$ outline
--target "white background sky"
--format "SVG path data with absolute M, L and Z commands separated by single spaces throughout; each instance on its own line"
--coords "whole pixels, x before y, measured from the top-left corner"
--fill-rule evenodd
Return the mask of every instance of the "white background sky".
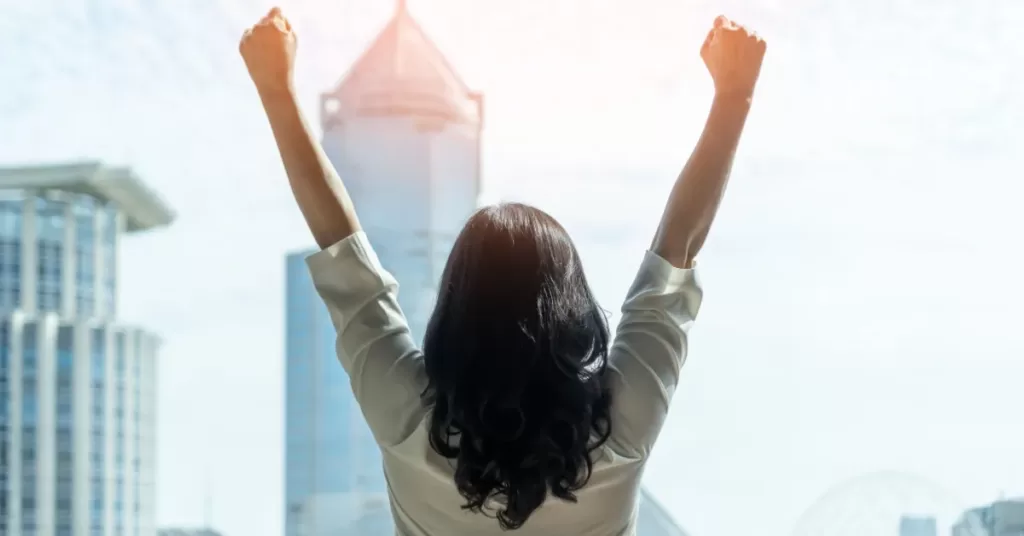
M 648 486 L 694 535 L 791 534 L 801 514 L 832 486 L 863 473 L 892 470 L 922 475 L 948 502 L 964 506 L 1024 492 L 1024 346 L 1020 244 L 1024 115 L 1022 6 L 1013 0 L 853 0 L 587 1 L 410 0 L 411 9 L 469 82 L 487 94 L 485 177 L 490 196 L 526 200 L 550 211 L 573 231 L 604 307 L 615 311 L 649 240 L 666 194 L 702 126 L 712 87 L 696 53 L 710 21 L 721 11 L 757 29 L 770 42 L 762 80 L 725 205 L 701 262 L 707 296 L 673 412 L 646 479 Z M 162 525 L 202 523 L 206 489 L 212 490 L 214 524 L 229 535 L 280 535 L 282 511 L 283 255 L 312 243 L 290 196 L 270 134 L 236 51 L 237 36 L 271 6 L 263 0 L 0 0 L 0 164 L 91 158 L 131 165 L 180 212 L 174 227 L 125 240 L 122 304 L 125 319 L 151 328 L 167 338 L 160 367 L 159 518 Z M 392 10 L 386 0 L 280 0 L 300 34 L 299 85 L 311 114 L 318 93 L 335 83 Z M 884 478 L 835 499 L 862 513 L 891 487 Z

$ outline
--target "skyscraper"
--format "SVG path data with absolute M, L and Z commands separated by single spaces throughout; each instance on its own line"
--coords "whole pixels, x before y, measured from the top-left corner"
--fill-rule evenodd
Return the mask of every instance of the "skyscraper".
M 414 338 L 421 339 L 435 297 L 436 286 L 455 237 L 477 206 L 481 180 L 480 159 L 483 98 L 469 89 L 401 3 L 390 21 L 335 88 L 321 96 L 321 120 L 324 150 L 343 177 L 357 207 L 362 224 L 384 266 L 402 283 L 399 302 L 408 317 Z
M 27 536 L 152 536 L 155 532 L 155 399 L 157 338 L 144 330 L 117 322 L 118 248 L 122 235 L 171 224 L 173 212 L 128 169 L 106 167 L 95 162 L 67 165 L 0 169 L 0 534 Z

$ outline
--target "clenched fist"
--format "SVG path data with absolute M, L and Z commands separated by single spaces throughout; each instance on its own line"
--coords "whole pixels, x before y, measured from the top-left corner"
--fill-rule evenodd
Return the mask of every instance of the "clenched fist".
M 733 95 L 749 98 L 753 93 L 760 71 L 766 48 L 766 43 L 754 33 L 723 16 L 719 16 L 715 21 L 713 29 L 709 33 L 701 49 L 701 55 L 714 81 L 716 92 L 721 95 Z
M 260 93 L 272 93 L 292 90 L 292 76 L 296 46 L 296 38 L 287 19 L 281 14 L 280 9 L 275 7 L 255 25 L 244 33 L 239 46 L 242 55 L 250 75 Z

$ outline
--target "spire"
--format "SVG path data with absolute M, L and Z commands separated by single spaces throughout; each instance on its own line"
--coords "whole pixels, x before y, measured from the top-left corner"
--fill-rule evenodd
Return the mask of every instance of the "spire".
M 372 43 L 356 61 L 334 89 L 321 97 L 324 112 L 335 118 L 349 114 L 404 114 L 438 116 L 462 122 L 479 124 L 479 104 L 470 90 L 419 25 L 408 13 L 407 0 L 395 0 L 395 14 Z

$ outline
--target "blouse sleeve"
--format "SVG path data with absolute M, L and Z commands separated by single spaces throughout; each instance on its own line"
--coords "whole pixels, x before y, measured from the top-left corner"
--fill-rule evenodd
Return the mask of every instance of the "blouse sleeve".
M 307 262 L 316 290 L 326 305 L 337 334 L 336 352 L 350 379 L 352 391 L 373 434 L 381 446 L 392 446 L 407 438 L 421 422 L 424 414 L 420 396 L 426 384 L 422 355 L 410 334 L 407 320 L 398 303 L 398 284 L 392 275 L 382 267 L 364 232 L 360 231 L 307 258 Z
M 662 428 L 688 352 L 688 334 L 702 302 L 703 294 L 695 269 L 678 269 L 653 252 L 648 251 L 623 304 L 621 318 L 609 356 L 609 367 L 613 406 L 611 443 L 627 455 L 643 458 L 648 455 Z

